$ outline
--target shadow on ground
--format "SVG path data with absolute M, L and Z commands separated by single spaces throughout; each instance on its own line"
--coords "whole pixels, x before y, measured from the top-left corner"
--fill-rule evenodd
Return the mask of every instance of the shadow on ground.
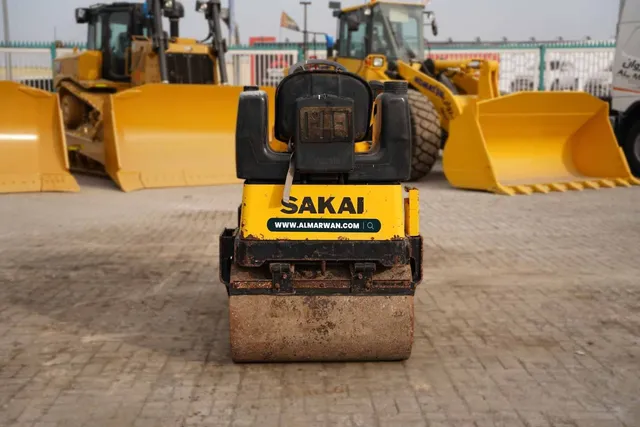
M 173 226 L 170 216 L 157 227 L 138 223 L 96 228 L 59 236 L 59 246 L 44 245 L 38 237 L 22 242 L 10 251 L 6 251 L 0 265 L 0 321 L 4 307 L 15 305 L 52 320 L 51 325 L 77 337 L 79 344 L 120 341 L 172 355 L 179 355 L 187 360 L 205 360 L 222 363 L 229 361 L 228 345 L 227 296 L 223 285 L 218 281 L 217 254 L 218 223 L 233 221 L 233 215 L 204 212 Z

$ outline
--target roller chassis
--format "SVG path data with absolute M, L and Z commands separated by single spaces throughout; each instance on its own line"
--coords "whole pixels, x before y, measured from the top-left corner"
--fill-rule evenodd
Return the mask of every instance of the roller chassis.
M 422 236 L 417 236 L 388 241 L 355 241 L 285 240 L 267 241 L 244 239 L 240 236 L 240 228 L 224 230 L 220 237 L 220 279 L 225 284 L 229 300 L 229 316 L 231 355 L 234 362 L 341 361 L 396 361 L 408 359 L 411 355 L 414 336 L 414 297 L 417 284 L 422 280 Z
M 269 240 L 245 239 L 240 236 L 240 230 L 227 228 L 220 236 L 220 280 L 225 284 L 228 295 L 296 295 L 319 294 L 350 295 L 414 295 L 417 284 L 422 281 L 422 236 L 414 236 L 386 241 L 312 240 Z

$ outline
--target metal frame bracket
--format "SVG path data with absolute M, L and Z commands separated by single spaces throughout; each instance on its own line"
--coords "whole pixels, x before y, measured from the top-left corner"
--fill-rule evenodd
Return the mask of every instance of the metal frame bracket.
M 272 277 L 272 282 L 273 286 L 272 291 L 275 293 L 293 293 L 293 276 L 294 270 L 292 265 L 288 263 L 271 263 L 269 266 Z
M 376 264 L 371 262 L 359 262 L 352 264 L 351 269 L 352 279 L 352 283 L 351 287 L 353 292 L 366 292 L 371 291 L 373 280 L 373 276 L 376 270 Z

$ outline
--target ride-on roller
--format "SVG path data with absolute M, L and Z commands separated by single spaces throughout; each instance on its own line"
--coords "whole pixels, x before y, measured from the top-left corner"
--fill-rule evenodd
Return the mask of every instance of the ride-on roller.
M 388 360 L 405 360 L 411 355 L 414 326 L 414 292 L 422 277 L 422 239 L 419 233 L 417 189 L 407 189 L 406 196 L 401 182 L 408 180 L 411 169 L 411 131 L 407 82 L 389 80 L 374 101 L 371 86 L 363 79 L 333 62 L 314 59 L 294 66 L 276 89 L 275 137 L 289 146 L 286 152 L 276 152 L 269 143 L 268 95 L 257 88 L 249 87 L 240 95 L 236 136 L 236 175 L 245 181 L 237 228 L 224 230 L 220 237 L 220 276 L 228 291 L 231 353 L 234 362 Z M 376 122 L 371 133 L 371 146 L 366 142 L 373 107 Z

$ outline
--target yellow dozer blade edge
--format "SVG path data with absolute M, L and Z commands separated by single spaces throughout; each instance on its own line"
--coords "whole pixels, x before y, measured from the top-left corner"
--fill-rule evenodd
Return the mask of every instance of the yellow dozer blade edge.
M 242 182 L 236 176 L 235 149 L 235 137 L 239 97 L 244 88 L 239 86 L 158 84 L 148 84 L 110 96 L 105 109 L 104 130 L 105 168 L 110 177 L 126 192 L 146 188 L 157 188 L 229 184 Z M 273 128 L 275 88 L 263 87 L 269 96 L 270 122 L 269 130 Z
M 462 114 L 450 122 L 450 133 L 443 152 L 443 169 L 447 179 L 454 187 L 487 191 L 507 195 L 541 193 L 559 191 L 622 187 L 640 184 L 632 175 L 624 155 L 616 140 L 608 115 L 608 104 L 592 95 L 581 92 L 521 92 L 483 101 L 476 101 L 470 97 L 463 99 L 464 105 Z
M 58 98 L 55 94 L 32 88 L 10 81 L 0 81 L 0 193 L 45 192 L 79 192 L 79 187 L 74 177 L 70 174 L 61 114 Z

